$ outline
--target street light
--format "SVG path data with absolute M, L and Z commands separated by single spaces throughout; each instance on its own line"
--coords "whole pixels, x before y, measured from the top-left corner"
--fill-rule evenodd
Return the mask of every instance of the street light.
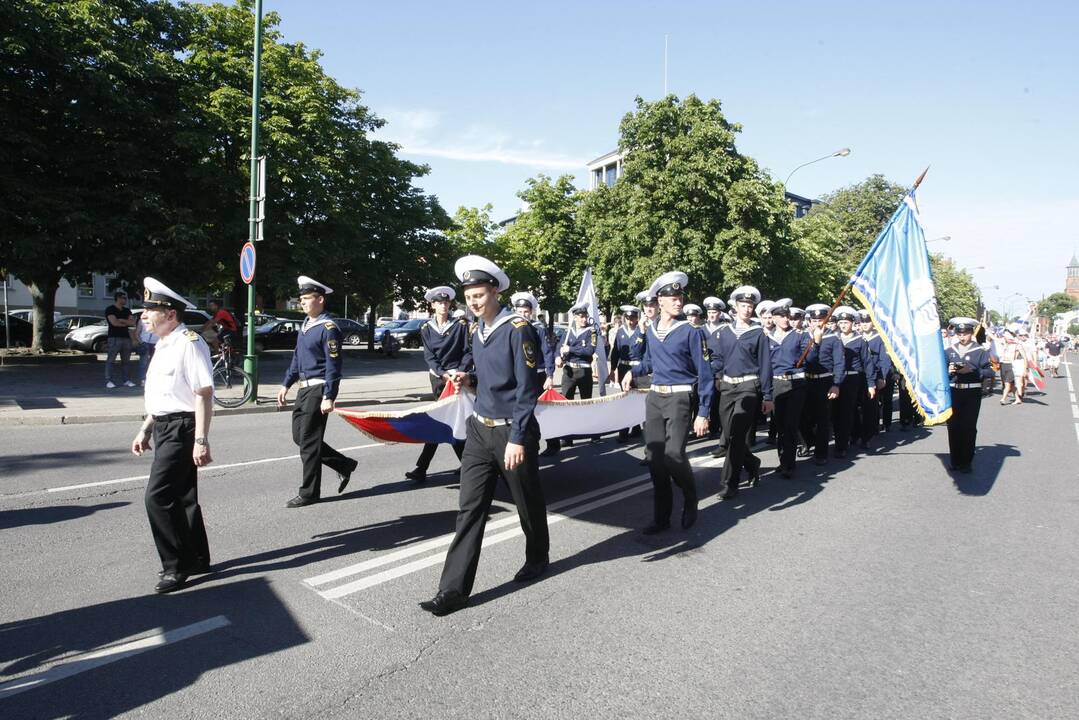
M 929 240 L 926 241 L 926 244 L 937 242 L 947 242 L 951 240 L 951 236 L 946 235 Z
M 850 148 L 842 148 L 842 149 L 808 162 L 802 164 L 794 168 L 787 177 L 783 184 L 787 187 L 790 179 L 797 170 L 812 164 L 834 157 L 847 157 L 851 152 Z

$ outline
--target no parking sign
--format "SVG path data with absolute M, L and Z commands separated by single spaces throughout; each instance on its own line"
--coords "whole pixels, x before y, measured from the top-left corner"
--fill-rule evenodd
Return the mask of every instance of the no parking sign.
M 246 242 L 243 247 L 240 254 L 240 271 L 241 277 L 244 283 L 250 285 L 254 279 L 256 262 L 256 253 L 254 245 L 250 242 Z

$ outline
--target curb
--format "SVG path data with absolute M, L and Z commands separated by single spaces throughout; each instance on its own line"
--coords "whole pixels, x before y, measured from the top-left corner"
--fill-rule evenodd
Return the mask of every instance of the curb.
M 0 417 L 0 427 L 73 425 L 119 422 L 136 422 L 144 419 L 144 412 L 107 415 L 69 415 Z M 278 412 L 287 413 L 292 411 L 292 404 L 279 409 L 273 401 L 266 401 L 260 404 L 232 409 L 222 408 L 215 408 L 214 417 L 220 417 Z M 402 397 L 345 401 L 337 404 L 337 407 L 346 408 L 363 407 L 388 404 L 395 404 L 422 401 L 428 393 Z
M 74 355 L 43 355 L 39 356 L 29 355 L 0 355 L 0 366 L 57 366 L 91 364 L 100 362 L 94 353 Z

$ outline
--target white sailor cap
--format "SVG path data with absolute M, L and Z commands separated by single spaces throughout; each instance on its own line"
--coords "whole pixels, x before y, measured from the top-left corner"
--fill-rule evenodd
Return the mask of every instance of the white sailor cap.
M 683 313 L 688 316 L 693 315 L 701 316 L 703 312 L 702 309 L 699 305 L 693 304 L 685 304 L 683 307 Z
M 950 320 L 950 325 L 957 331 L 965 331 L 963 330 L 973 331 L 979 323 L 976 319 L 961 316 L 959 317 L 955 317 Z
M 791 319 L 800 319 L 805 316 L 805 310 L 798 307 L 792 306 L 789 310 L 789 315 Z
M 770 300 L 760 300 L 755 309 L 755 313 L 758 318 L 761 318 L 766 313 L 770 314 L 774 302 Z
M 632 315 L 639 315 L 640 311 L 638 307 L 633 305 L 626 304 L 620 306 L 620 310 L 625 314 Z
M 300 296 L 315 293 L 326 295 L 330 294 L 334 291 L 324 284 L 317 281 L 307 276 L 302 275 L 297 278 L 297 282 Z
M 732 322 L 731 316 L 727 312 L 721 311 L 719 315 L 719 319 L 721 323 L 728 323 Z
M 495 285 L 499 293 L 509 288 L 510 281 L 507 275 L 494 263 L 480 255 L 468 255 L 458 259 L 455 264 L 455 274 L 461 282 L 463 287 L 468 287 L 483 284 Z
M 448 286 L 437 286 L 426 291 L 424 297 L 427 302 L 444 301 L 452 301 L 456 298 L 455 290 Z
M 588 315 L 590 306 L 588 302 L 582 302 L 574 305 L 570 308 L 569 312 L 574 315 Z
M 648 294 L 657 297 L 661 295 L 668 296 L 679 295 L 683 295 L 685 290 L 688 285 L 688 277 L 685 273 L 677 271 L 671 271 L 661 275 L 653 282 L 648 291 Z
M 726 309 L 726 305 L 720 298 L 713 296 L 707 296 L 702 302 L 703 307 L 708 310 L 719 310 L 721 311 Z
M 466 310 L 459 308 L 453 312 L 452 315 L 453 318 L 461 318 L 465 316 L 465 311 Z
M 837 320 L 848 320 L 852 321 L 856 319 L 857 313 L 851 306 L 839 306 L 833 313 L 833 319 Z
M 164 307 L 170 307 L 179 311 L 186 309 L 194 309 L 194 305 L 159 281 L 151 277 L 145 277 L 143 283 L 143 304 L 145 308 Z
M 792 299 L 788 298 L 783 298 L 772 303 L 769 308 L 769 312 L 774 315 L 782 315 L 789 316 L 791 313 Z
M 636 301 L 645 305 L 655 304 L 657 301 L 655 294 L 651 293 L 650 290 L 643 290 L 634 297 Z
M 510 299 L 511 305 L 514 307 L 529 307 L 534 311 L 538 310 L 538 301 L 531 292 L 524 291 L 520 291 L 513 294 Z
M 870 322 L 872 319 L 870 313 L 865 309 L 860 309 L 857 311 L 857 315 L 859 322 Z
M 806 313 L 810 318 L 820 320 L 826 317 L 830 308 L 829 305 L 821 303 L 816 303 L 808 306 L 805 310 Z
M 731 301 L 749 302 L 753 304 L 759 303 L 761 299 L 761 295 L 758 289 L 751 286 L 746 285 L 736 288 L 731 294 Z

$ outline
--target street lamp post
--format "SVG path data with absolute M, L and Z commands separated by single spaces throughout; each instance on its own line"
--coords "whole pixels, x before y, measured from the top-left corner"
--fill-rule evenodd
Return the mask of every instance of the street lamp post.
M 253 67 L 250 160 L 249 241 L 253 243 L 258 239 L 259 165 L 258 153 L 259 131 L 259 110 L 261 83 L 260 84 L 263 25 L 262 0 L 256 0 Z M 257 402 L 258 392 L 258 360 L 255 350 L 255 280 L 253 272 L 251 280 L 248 284 L 247 305 L 247 344 L 243 367 L 250 377 L 255 390 L 252 396 L 252 402 Z
M 794 168 L 789 174 L 783 184 L 787 186 L 791 177 L 800 169 L 809 165 L 834 157 L 847 157 L 851 152 L 850 148 L 842 148 L 842 149 L 808 162 L 802 164 Z
M 927 244 L 935 242 L 947 242 L 951 240 L 951 236 L 946 235 L 929 240 L 927 240 L 926 243 Z

